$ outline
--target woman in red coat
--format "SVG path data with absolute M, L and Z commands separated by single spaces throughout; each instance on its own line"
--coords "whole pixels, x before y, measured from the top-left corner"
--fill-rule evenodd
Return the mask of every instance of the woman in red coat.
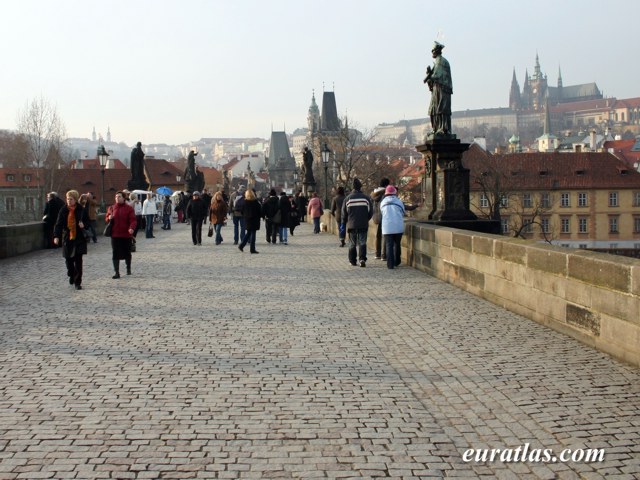
M 125 202 L 124 193 L 120 191 L 115 194 L 116 203 L 108 208 L 105 220 L 107 222 L 112 221 L 112 226 L 111 243 L 113 256 L 112 256 L 115 273 L 112 278 L 116 279 L 120 278 L 119 267 L 119 261 L 124 259 L 126 264 L 127 275 L 131 275 L 131 248 L 132 236 L 135 230 L 136 224 L 136 216 L 133 208 Z

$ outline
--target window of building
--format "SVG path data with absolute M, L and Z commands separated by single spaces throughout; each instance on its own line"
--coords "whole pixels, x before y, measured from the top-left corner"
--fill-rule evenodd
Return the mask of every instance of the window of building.
M 523 207 L 526 208 L 531 208 L 532 206 L 532 197 L 530 193 L 524 193 L 523 196 Z
M 544 208 L 549 208 L 551 207 L 550 194 L 548 193 L 542 193 L 541 196 L 541 207 Z
M 640 192 L 633 192 L 633 206 L 635 207 L 639 207 L 640 205 Z
M 586 192 L 579 192 L 578 195 L 578 206 L 580 207 L 584 207 L 588 206 L 588 196 Z
M 584 217 L 580 217 L 578 220 L 579 228 L 579 233 L 588 233 L 588 218 Z
M 489 206 L 489 202 L 487 197 L 486 194 L 482 193 L 480 197 L 480 207 L 483 208 L 488 208 Z
M 587 244 L 579 244 L 579 247 L 577 247 L 581 249 L 585 249 L 587 248 Z
M 34 212 L 35 210 L 35 198 L 33 197 L 26 197 L 25 200 L 25 210 L 28 212 Z
M 31 180 L 31 175 L 27 174 L 24 174 L 23 177 L 23 181 L 28 182 L 32 181 Z
M 13 197 L 6 197 L 5 200 L 5 209 L 7 212 L 11 212 L 15 211 L 15 198 Z
M 612 207 L 617 207 L 618 205 L 618 192 L 610 192 L 609 195 L 609 206 Z
M 501 198 L 500 202 L 500 206 L 503 208 L 507 208 L 508 206 L 508 198 L 506 195 L 502 195 Z
M 618 216 L 610 216 L 609 219 L 609 233 L 614 234 L 615 234 L 619 233 L 618 226 Z
M 505 234 L 509 233 L 510 230 L 509 225 L 509 219 L 508 217 L 506 218 L 501 218 L 501 230 L 503 234 Z
M 570 218 L 568 217 L 562 217 L 561 220 L 561 233 L 570 233 Z
M 633 217 L 634 229 L 634 233 L 640 233 L 640 216 L 635 216 Z
M 528 218 L 524 218 L 523 221 L 523 232 L 527 234 L 528 234 L 532 233 L 533 229 L 533 224 L 532 220 Z
M 11 182 L 15 181 L 15 176 L 12 174 L 7 174 L 6 176 L 6 180 L 9 182 Z
M 561 207 L 570 207 L 570 193 L 561 193 Z
M 549 218 L 543 217 L 545 218 L 541 218 L 540 224 L 541 222 L 541 232 L 544 233 L 549 233 L 550 231 L 550 223 Z

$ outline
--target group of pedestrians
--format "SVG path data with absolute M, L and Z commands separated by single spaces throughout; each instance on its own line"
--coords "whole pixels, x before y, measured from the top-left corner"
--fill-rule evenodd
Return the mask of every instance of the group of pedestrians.
M 248 243 L 251 254 L 256 254 L 256 236 L 264 219 L 267 243 L 288 245 L 288 236 L 307 214 L 313 219 L 314 235 L 320 232 L 319 220 L 323 212 L 321 200 L 313 192 L 304 211 L 300 211 L 300 192 L 293 198 L 282 191 L 279 196 L 273 188 L 264 202 L 260 202 L 254 190 L 241 186 L 228 200 L 222 192 L 216 192 L 208 206 L 198 191 L 194 191 L 185 212 L 190 220 L 193 245 L 202 245 L 202 225 L 208 217 L 216 245 L 223 243 L 222 230 L 230 214 L 234 227 L 234 243 L 242 252 Z M 385 259 L 389 269 L 394 269 L 401 264 L 401 242 L 404 231 L 404 217 L 408 209 L 399 198 L 397 188 L 385 177 L 370 196 L 363 193 L 361 180 L 354 178 L 352 191 L 346 195 L 343 187 L 339 187 L 331 205 L 331 213 L 337 221 L 340 247 L 347 245 L 349 264 L 366 268 L 367 256 L 367 239 L 369 223 L 373 217 L 376 226 L 376 258 Z M 66 203 L 53 192 L 49 193 L 44 219 L 47 238 L 51 238 L 51 246 L 62 247 L 69 283 L 82 290 L 83 259 L 90 239 L 97 243 L 96 216 L 97 203 L 92 193 L 81 195 L 75 190 L 66 192 Z M 115 203 L 106 211 L 105 222 L 111 225 L 111 242 L 114 279 L 120 278 L 120 261 L 124 260 L 127 275 L 131 275 L 132 247 L 140 220 L 145 218 L 147 238 L 153 238 L 153 222 L 156 214 L 155 199 L 150 194 L 138 210 L 139 199 L 129 199 L 127 191 L 118 191 L 115 196 Z M 172 202 L 168 197 L 162 207 L 163 229 L 171 229 Z

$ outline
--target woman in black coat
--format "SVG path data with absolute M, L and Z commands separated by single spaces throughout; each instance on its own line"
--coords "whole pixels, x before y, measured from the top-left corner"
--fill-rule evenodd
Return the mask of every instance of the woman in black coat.
M 70 284 L 74 284 L 77 291 L 82 289 L 83 260 L 82 256 L 87 253 L 87 244 L 84 232 L 85 225 L 88 225 L 88 215 L 85 209 L 78 203 L 79 193 L 73 189 L 66 193 L 66 204 L 60 209 L 54 229 L 54 243 L 57 245 L 62 244 L 62 251 L 65 261 Z
M 290 225 L 291 221 L 290 217 L 291 211 L 291 204 L 286 193 L 283 190 L 280 195 L 279 202 L 279 209 L 281 213 L 281 220 L 279 225 L 280 233 L 280 243 L 286 245 L 288 244 L 288 229 Z
M 255 254 L 260 253 L 255 249 L 256 233 L 260 228 L 260 224 L 262 217 L 262 207 L 257 199 L 253 189 L 249 189 L 244 193 L 245 200 L 242 209 L 242 214 L 245 221 L 246 233 L 242 241 L 238 247 L 241 252 L 246 244 L 250 243 L 250 253 Z

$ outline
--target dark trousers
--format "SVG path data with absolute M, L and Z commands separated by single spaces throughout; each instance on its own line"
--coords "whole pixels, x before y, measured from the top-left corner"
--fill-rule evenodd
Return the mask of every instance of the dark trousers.
M 251 253 L 256 251 L 255 245 L 256 239 L 256 230 L 252 230 L 248 229 L 246 233 L 239 246 L 241 249 L 245 247 L 248 242 L 250 245 L 250 249 Z
M 203 243 L 202 242 L 202 226 L 203 220 L 197 220 L 191 219 L 192 238 L 194 245 Z
M 367 237 L 368 229 L 352 229 L 354 230 L 348 230 L 349 245 L 348 243 L 348 256 L 350 263 L 355 265 L 358 257 L 360 261 L 367 261 Z
M 386 254 L 387 251 L 385 242 L 383 242 L 382 227 L 379 223 L 377 226 L 375 244 L 375 256 L 385 259 L 387 255 Z
M 388 234 L 384 235 L 385 244 L 386 248 L 387 260 L 387 266 L 390 270 L 400 265 L 401 261 L 401 240 L 403 235 L 401 232 L 396 234 Z
M 267 219 L 265 223 L 266 231 L 266 238 L 267 242 L 271 242 L 271 243 L 275 244 L 277 240 L 278 229 L 279 225 L 270 220 Z
M 74 285 L 81 285 L 82 281 L 83 267 L 83 255 L 76 255 L 76 256 L 68 258 L 65 257 L 65 261 L 67 269 L 67 274 L 73 281 Z

